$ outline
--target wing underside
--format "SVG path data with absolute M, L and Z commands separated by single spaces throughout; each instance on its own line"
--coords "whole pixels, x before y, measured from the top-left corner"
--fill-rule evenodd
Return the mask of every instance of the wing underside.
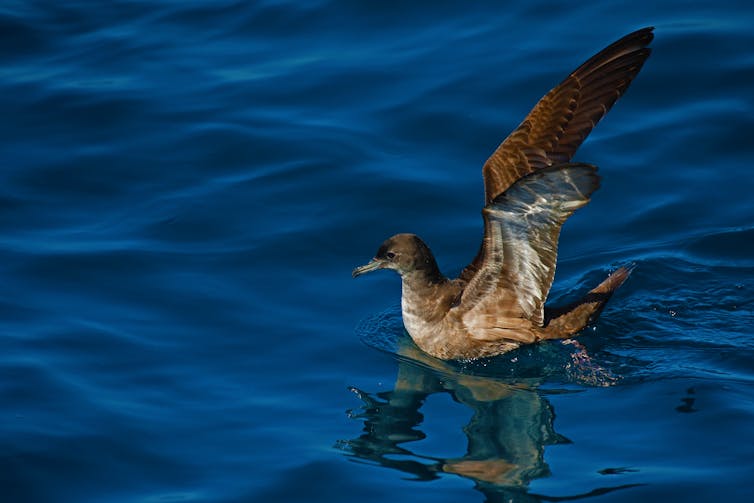
M 585 164 L 565 164 L 547 168 L 524 177 L 492 201 L 483 211 L 485 235 L 480 254 L 481 258 L 479 269 L 465 287 L 458 307 L 464 310 L 463 319 L 470 333 L 480 339 L 496 338 L 499 333 L 507 334 L 532 323 L 541 327 L 544 321 L 544 304 L 554 277 L 559 234 L 563 223 L 577 209 L 588 203 L 590 195 L 600 186 L 596 167 Z

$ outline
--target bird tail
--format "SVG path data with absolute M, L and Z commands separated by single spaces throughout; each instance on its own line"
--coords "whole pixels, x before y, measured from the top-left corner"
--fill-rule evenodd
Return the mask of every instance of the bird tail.
M 632 265 L 624 267 L 620 267 L 578 301 L 563 307 L 546 310 L 546 318 L 543 339 L 560 339 L 569 337 L 583 329 L 588 324 L 596 320 L 612 295 L 629 277 L 636 265 Z

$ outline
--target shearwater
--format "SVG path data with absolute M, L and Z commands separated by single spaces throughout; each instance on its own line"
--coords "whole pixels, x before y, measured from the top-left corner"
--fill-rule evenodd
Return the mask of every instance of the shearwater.
M 371 262 L 353 270 L 353 277 L 379 269 L 394 269 L 402 278 L 402 315 L 405 328 L 418 347 L 432 356 L 443 359 L 471 359 L 497 355 L 540 340 L 566 338 L 576 334 L 597 317 L 612 294 L 629 276 L 631 267 L 620 267 L 576 303 L 555 308 L 544 306 L 554 278 L 559 235 L 563 223 L 577 209 L 588 203 L 600 180 L 595 166 L 571 162 L 571 158 L 593 128 L 627 89 L 649 56 L 654 28 L 648 27 L 629 34 L 602 50 L 580 66 L 539 101 L 524 120 L 499 146 L 483 166 L 485 205 L 483 209 L 484 236 L 476 257 L 455 280 L 446 278 L 440 271 L 430 248 L 415 234 L 398 234 L 384 241 Z

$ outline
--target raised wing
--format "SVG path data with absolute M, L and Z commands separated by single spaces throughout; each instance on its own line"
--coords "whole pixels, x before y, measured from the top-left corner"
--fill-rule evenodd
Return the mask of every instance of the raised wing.
M 483 168 L 485 191 L 485 204 L 488 204 L 523 176 L 545 167 L 568 162 L 593 128 L 625 91 L 638 73 L 652 51 L 647 47 L 653 39 L 652 26 L 629 34 L 604 49 L 584 63 L 541 99 L 515 131 L 507 137 L 486 162 Z
M 596 167 L 585 164 L 564 164 L 543 169 L 519 180 L 484 209 L 485 236 L 480 254 L 480 267 L 464 289 L 458 308 L 464 311 L 462 318 L 472 336 L 482 339 L 493 339 L 509 328 L 517 328 L 525 319 L 541 326 L 544 321 L 544 304 L 554 277 L 559 234 L 563 223 L 574 211 L 588 203 L 590 195 L 600 186 Z
M 576 151 L 599 121 L 625 92 L 651 53 L 647 47 L 653 39 L 652 26 L 629 34 L 602 50 L 580 66 L 539 101 L 524 120 L 498 147 L 485 163 L 483 169 L 485 192 L 485 205 L 490 203 L 520 178 L 550 166 L 569 162 Z M 460 274 L 460 279 L 466 283 L 478 272 L 482 259 L 480 250 L 476 257 Z

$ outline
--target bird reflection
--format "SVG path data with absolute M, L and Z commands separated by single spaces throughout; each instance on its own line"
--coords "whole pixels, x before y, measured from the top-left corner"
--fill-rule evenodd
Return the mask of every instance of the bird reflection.
M 530 493 L 527 488 L 531 481 L 551 474 L 544 457 L 545 446 L 571 442 L 554 431 L 554 408 L 537 388 L 541 379 L 503 380 L 461 372 L 450 364 L 430 357 L 416 348 L 409 340 L 399 342 L 397 382 L 392 390 L 373 394 L 351 388 L 363 403 L 359 410 L 350 412 L 350 417 L 364 422 L 363 432 L 358 438 L 340 442 L 339 446 L 354 460 L 370 462 L 410 474 L 414 479 L 427 481 L 439 478 L 443 474 L 453 474 L 472 480 L 488 502 L 519 502 L 562 501 L 594 496 L 629 486 L 602 488 L 585 493 L 565 496 L 549 496 Z M 424 418 L 420 408 L 431 394 L 445 392 L 472 411 L 471 420 L 462 428 L 467 440 L 467 452 L 460 457 L 443 458 L 419 454 L 413 451 L 414 444 L 427 437 L 421 429 Z

